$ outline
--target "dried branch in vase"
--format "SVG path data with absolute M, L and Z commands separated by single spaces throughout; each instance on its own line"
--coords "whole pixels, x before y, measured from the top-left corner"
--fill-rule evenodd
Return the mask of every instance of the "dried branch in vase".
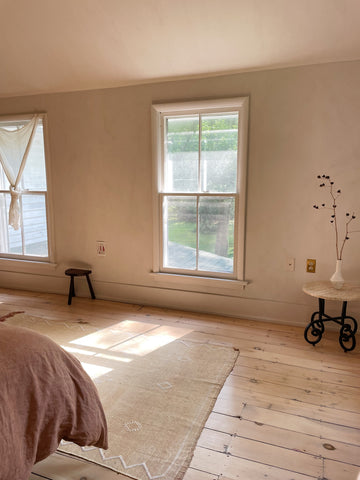
M 330 223 L 334 225 L 335 235 L 336 256 L 337 260 L 342 260 L 343 253 L 344 247 L 349 238 L 350 233 L 358 232 L 358 230 L 349 231 L 349 227 L 350 223 L 356 218 L 355 214 L 346 213 L 345 224 L 345 232 L 343 238 L 339 240 L 339 229 L 337 213 L 337 199 L 341 194 L 341 190 L 335 188 L 335 184 L 328 175 L 318 175 L 317 178 L 322 182 L 319 186 L 324 188 L 328 188 L 331 199 L 331 201 L 329 205 L 322 203 L 320 207 L 317 205 L 313 205 L 313 208 L 317 209 L 326 209 L 331 211 L 330 219 Z

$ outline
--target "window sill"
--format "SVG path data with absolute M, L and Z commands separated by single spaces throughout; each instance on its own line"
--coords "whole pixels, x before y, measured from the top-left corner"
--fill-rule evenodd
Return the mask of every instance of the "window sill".
M 158 273 L 152 272 L 150 275 L 155 283 L 164 288 L 187 291 L 192 291 L 202 293 L 206 293 L 224 295 L 235 296 L 239 295 L 249 283 L 248 281 L 229 279 L 223 279 L 208 277 L 200 277 L 176 274 L 162 273 Z
M 58 264 L 47 262 L 41 262 L 37 261 L 20 259 L 16 259 L 0 258 L 0 271 L 3 271 L 19 273 L 28 273 L 35 274 L 48 273 L 54 271 Z

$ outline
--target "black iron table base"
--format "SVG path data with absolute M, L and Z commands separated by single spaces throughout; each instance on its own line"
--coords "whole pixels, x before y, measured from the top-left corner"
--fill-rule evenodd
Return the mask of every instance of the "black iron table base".
M 341 316 L 335 317 L 331 317 L 325 313 L 325 299 L 319 297 L 319 311 L 314 312 L 311 317 L 311 321 L 305 329 L 304 334 L 305 340 L 314 346 L 320 341 L 325 329 L 325 323 L 331 321 L 340 325 L 339 342 L 345 352 L 354 350 L 356 344 L 356 340 L 355 335 L 357 331 L 357 321 L 353 317 L 346 315 L 347 305 L 347 301 L 343 301 Z

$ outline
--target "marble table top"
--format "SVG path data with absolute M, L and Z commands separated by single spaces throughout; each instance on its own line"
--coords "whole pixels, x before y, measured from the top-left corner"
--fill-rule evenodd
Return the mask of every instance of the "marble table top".
M 352 301 L 360 300 L 360 283 L 346 283 L 340 288 L 335 288 L 330 281 L 316 281 L 304 284 L 303 289 L 305 293 L 314 297 L 321 298 L 325 300 Z

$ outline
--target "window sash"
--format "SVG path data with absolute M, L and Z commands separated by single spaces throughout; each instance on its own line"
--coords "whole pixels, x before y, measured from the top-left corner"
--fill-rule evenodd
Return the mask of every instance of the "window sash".
M 240 153 L 239 146 L 239 114 L 238 110 L 222 110 L 221 112 L 215 111 L 204 113 L 193 112 L 193 114 L 179 115 L 162 115 L 161 125 L 162 133 L 162 139 L 161 144 L 162 148 L 161 157 L 162 162 L 160 191 L 165 191 L 169 175 L 166 170 L 169 168 L 170 154 L 168 148 L 169 136 L 189 133 L 190 135 L 196 133 L 198 138 L 197 150 L 177 152 L 183 155 L 187 153 L 192 153 L 197 156 L 196 165 L 196 176 L 197 174 L 196 188 L 181 190 L 173 189 L 173 192 L 190 192 L 199 193 L 203 192 L 210 193 L 235 193 L 239 192 L 240 186 L 240 182 L 236 182 L 235 188 L 229 188 L 225 191 L 214 188 L 213 190 L 203 188 L 205 176 L 203 174 L 203 168 L 209 160 L 206 158 L 208 154 L 215 154 L 217 151 L 219 156 L 221 151 L 213 150 L 207 151 L 203 147 L 206 137 L 203 133 L 203 119 L 209 117 L 214 119 L 217 117 L 223 117 L 227 115 L 233 116 L 236 115 L 238 124 L 237 131 L 236 168 L 236 181 L 239 177 L 239 157 Z M 193 132 L 169 132 L 168 125 L 171 119 L 175 120 L 186 119 L 197 120 L 198 130 Z M 224 132 L 224 130 L 217 130 L 215 129 L 211 131 L 214 133 Z M 225 130 L 228 132 L 231 130 Z
M 50 259 L 49 231 L 49 227 L 48 216 L 46 216 L 46 233 L 47 247 L 48 255 L 32 255 L 25 252 L 26 246 L 30 244 L 26 242 L 25 238 L 26 234 L 23 224 L 22 220 L 20 229 L 21 240 L 21 249 L 22 253 L 0 252 L 0 258 L 16 259 L 23 260 L 30 260 L 35 261 L 48 262 Z M 41 196 L 44 198 L 45 210 L 47 213 L 48 209 L 48 196 L 47 191 L 42 190 L 40 191 L 23 191 L 21 195 L 19 200 L 20 204 L 20 213 L 23 220 L 23 203 L 22 198 L 28 196 Z M 9 195 L 9 191 L 5 190 L 0 190 L 0 194 L 4 194 Z M 5 235 L 9 236 L 8 235 L 8 230 L 6 227 Z M 3 219 L 8 223 L 7 222 L 7 218 Z
M 160 271 L 166 273 L 171 273 L 190 274 L 196 276 L 203 276 L 219 278 L 233 279 L 237 278 L 236 273 L 236 266 L 238 262 L 238 250 L 236 247 L 238 240 L 238 232 L 236 219 L 238 208 L 238 195 L 233 193 L 222 193 L 222 194 L 202 192 L 203 193 L 166 193 L 161 192 L 159 195 L 161 208 L 161 217 L 160 228 L 161 232 L 160 253 Z M 211 198 L 219 198 L 217 197 L 224 198 L 234 199 L 234 237 L 233 242 L 234 246 L 233 267 L 233 272 L 205 270 L 199 268 L 200 247 L 199 242 L 200 229 L 199 218 L 199 203 L 200 199 Z M 184 269 L 176 267 L 168 267 L 164 265 L 165 241 L 165 231 L 164 227 L 165 223 L 163 213 L 164 215 L 164 202 L 166 198 L 176 197 L 189 198 L 194 197 L 196 201 L 196 265 L 195 269 Z
M 170 273 L 194 277 L 211 277 L 229 279 L 244 280 L 245 215 L 247 146 L 248 104 L 248 97 L 237 97 L 239 98 L 211 101 L 204 101 L 188 102 L 177 104 L 170 104 L 152 105 L 152 126 L 154 167 L 153 172 L 154 208 L 154 253 L 153 272 Z M 165 118 L 178 117 L 182 115 L 186 116 L 208 114 L 213 115 L 238 112 L 238 155 L 236 192 L 227 193 L 215 192 L 170 192 L 164 190 L 165 168 Z M 163 238 L 164 232 L 163 203 L 166 196 L 186 197 L 190 196 L 198 198 L 205 197 L 233 197 L 235 202 L 234 231 L 234 270 L 232 274 L 199 270 L 195 271 L 186 269 L 164 267 L 164 242 Z

